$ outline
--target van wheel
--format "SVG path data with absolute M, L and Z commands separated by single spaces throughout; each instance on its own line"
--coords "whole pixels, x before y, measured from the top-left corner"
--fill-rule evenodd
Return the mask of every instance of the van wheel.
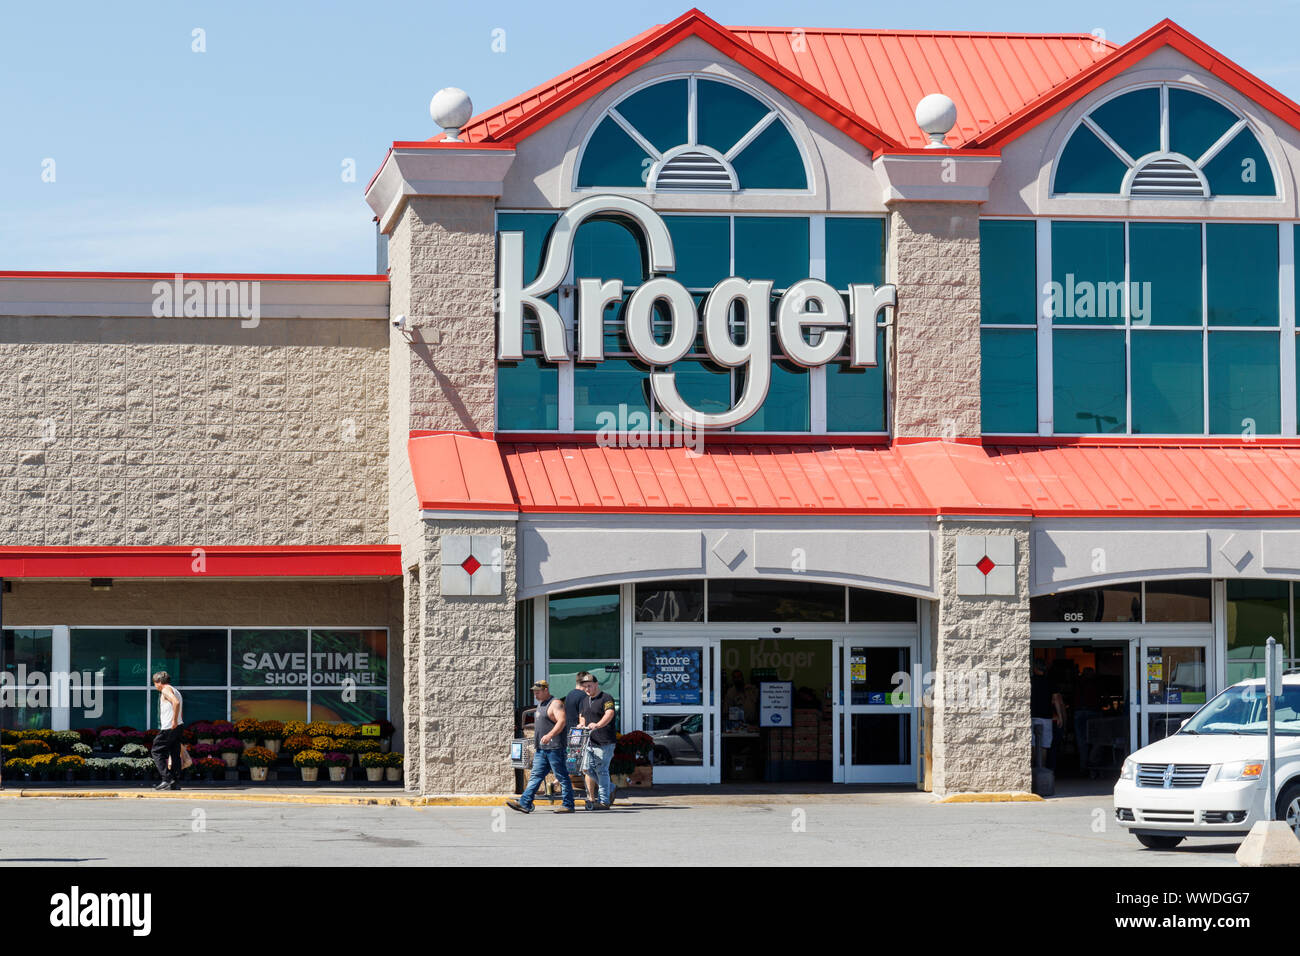
M 1300 782 L 1289 784 L 1284 790 L 1278 800 L 1276 811 L 1276 819 L 1285 821 L 1300 838 Z
M 1184 840 L 1183 836 L 1163 835 L 1135 834 L 1136 838 L 1144 847 L 1157 850 L 1172 850 Z

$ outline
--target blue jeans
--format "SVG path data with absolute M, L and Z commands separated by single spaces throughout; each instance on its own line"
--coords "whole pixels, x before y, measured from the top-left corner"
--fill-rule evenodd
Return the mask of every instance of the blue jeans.
M 593 767 L 586 775 L 597 779 L 598 802 L 608 805 L 613 795 L 614 788 L 610 779 L 609 767 L 615 753 L 615 744 L 611 743 L 604 745 L 589 744 Z
M 532 809 L 534 797 L 548 772 L 552 773 L 560 783 L 563 807 L 574 809 L 575 801 L 572 785 L 568 775 L 565 759 L 565 748 L 551 750 L 536 750 L 529 781 L 518 803 L 526 809 Z

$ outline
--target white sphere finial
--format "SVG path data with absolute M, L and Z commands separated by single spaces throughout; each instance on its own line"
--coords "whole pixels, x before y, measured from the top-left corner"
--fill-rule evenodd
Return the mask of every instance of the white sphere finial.
M 472 102 L 467 94 L 459 88 L 450 87 L 439 90 L 430 101 L 430 114 L 434 121 L 447 132 L 447 142 L 460 142 L 458 135 L 461 129 L 473 114 Z
M 944 139 L 947 133 L 955 126 L 957 119 L 957 107 L 952 99 L 942 93 L 932 93 L 923 97 L 916 106 L 915 118 L 920 129 L 928 135 L 931 141 L 926 148 L 945 148 Z

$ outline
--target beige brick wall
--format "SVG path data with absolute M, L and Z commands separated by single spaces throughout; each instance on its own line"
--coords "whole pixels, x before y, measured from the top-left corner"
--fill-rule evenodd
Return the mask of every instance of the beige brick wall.
M 238 320 L 166 318 L 0 318 L 0 473 L 0 542 L 7 545 L 322 544 L 383 543 L 387 538 L 387 333 L 383 320 L 263 319 L 257 328 L 242 329 Z
M 506 758 L 514 727 L 515 612 L 516 600 L 516 546 L 514 522 L 428 520 L 426 524 L 426 551 L 423 599 L 425 622 L 420 649 L 419 719 L 422 738 L 420 786 L 423 793 L 513 793 L 515 773 Z M 503 592 L 499 597 L 444 597 L 440 592 L 440 541 L 443 534 L 500 534 L 504 561 Z
M 890 215 L 888 264 L 889 280 L 899 287 L 893 357 L 893 416 L 895 437 L 971 437 L 980 435 L 979 262 L 978 206 L 974 204 L 927 202 L 896 203 Z
M 410 359 L 410 428 L 493 431 L 495 418 L 495 326 L 493 300 L 495 278 L 494 201 L 489 197 L 412 198 L 395 228 L 389 248 L 393 314 L 407 314 L 413 330 L 406 348 Z
M 1029 791 L 1032 787 L 1031 729 L 1029 699 L 1030 656 L 1028 527 L 1025 523 L 946 520 L 941 523 L 940 589 L 934 663 L 937 678 L 933 710 L 933 788 L 935 793 Z M 1017 541 L 1017 596 L 959 597 L 956 592 L 956 536 L 962 534 L 984 535 L 1011 534 Z M 988 687 L 996 689 L 992 707 L 979 706 L 984 700 L 976 693 L 961 694 L 957 680 L 987 671 Z

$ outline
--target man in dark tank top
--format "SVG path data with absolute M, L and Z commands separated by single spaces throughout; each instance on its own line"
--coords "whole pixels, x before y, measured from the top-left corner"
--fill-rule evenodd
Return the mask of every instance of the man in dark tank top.
M 507 806 L 524 813 L 532 813 L 534 797 L 549 771 L 561 785 L 562 806 L 553 812 L 560 813 L 574 813 L 575 799 L 566 764 L 565 733 L 567 723 L 563 701 L 550 695 L 548 681 L 540 680 L 531 685 L 537 706 L 534 727 L 535 756 L 528 783 L 519 799 L 506 801 Z

